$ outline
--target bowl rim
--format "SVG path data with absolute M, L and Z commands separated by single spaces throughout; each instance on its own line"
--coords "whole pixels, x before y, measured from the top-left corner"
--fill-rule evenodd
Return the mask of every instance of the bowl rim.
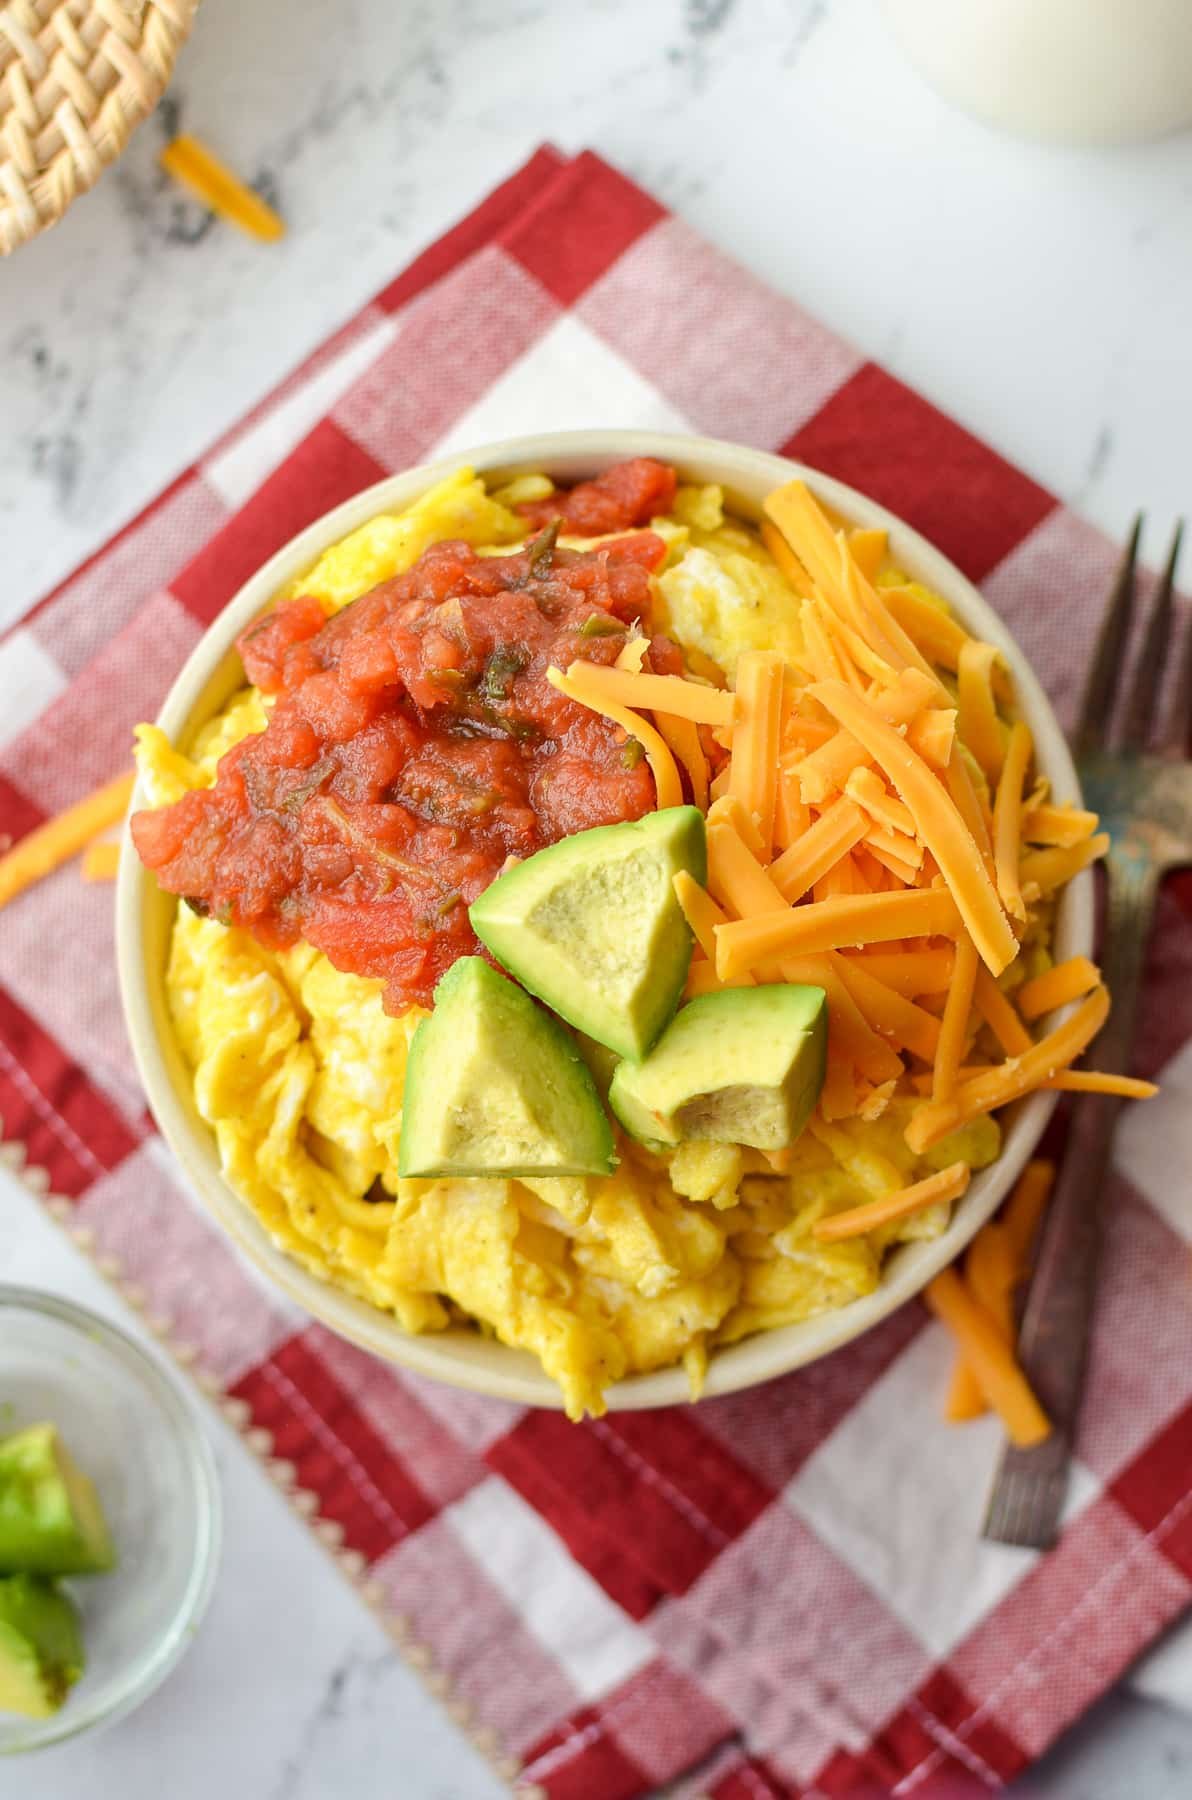
M 72 1300 L 23 1285 L 0 1283 L 0 1317 L 17 1310 L 50 1318 L 86 1339 L 92 1354 L 98 1344 L 106 1355 L 123 1367 L 149 1396 L 181 1445 L 196 1498 L 195 1552 L 187 1584 L 172 1618 L 153 1649 L 135 1664 L 135 1676 L 104 1704 L 72 1706 L 69 1700 L 51 1720 L 30 1722 L 44 1727 L 32 1742 L 17 1741 L 0 1748 L 0 1756 L 31 1754 L 112 1724 L 136 1710 L 166 1679 L 186 1652 L 209 1604 L 220 1560 L 223 1532 L 223 1501 L 214 1455 L 193 1405 L 168 1370 L 128 1333 L 104 1316 Z
M 1004 624 L 968 579 L 925 537 L 856 489 L 798 461 L 726 441 L 657 431 L 608 429 L 532 434 L 491 442 L 388 476 L 322 515 L 285 544 L 246 581 L 205 630 L 169 690 L 156 721 L 172 743 L 183 741 L 237 686 L 227 678 L 235 637 L 288 581 L 310 567 L 320 552 L 378 513 L 407 506 L 436 482 L 466 465 L 489 480 L 537 470 L 571 480 L 627 457 L 652 456 L 675 465 L 692 480 L 718 481 L 737 510 L 757 512 L 762 493 L 796 477 L 848 522 L 887 530 L 894 561 L 945 599 L 971 631 L 1003 650 L 1011 669 L 1020 710 L 1031 726 L 1037 760 L 1059 798 L 1079 803 L 1079 781 L 1064 735 L 1035 673 Z M 149 970 L 143 938 L 157 887 L 132 851 L 120 858 L 116 910 L 117 954 L 122 1005 L 135 1060 L 152 1113 L 184 1172 L 218 1222 L 252 1263 L 307 1314 L 356 1345 L 417 1375 L 522 1405 L 562 1409 L 562 1393 L 530 1354 L 462 1329 L 419 1335 L 406 1333 L 392 1316 L 328 1283 L 280 1250 L 221 1172 L 211 1129 L 198 1118 L 190 1089 L 168 1065 L 160 973 Z M 701 1399 L 726 1394 L 776 1378 L 837 1349 L 893 1313 L 957 1256 L 999 1205 L 1033 1152 L 1057 1101 L 1056 1094 L 1037 1091 L 1016 1105 L 997 1161 L 976 1176 L 940 1237 L 903 1245 L 888 1258 L 875 1292 L 809 1319 L 769 1329 L 711 1353 Z M 605 1390 L 609 1410 L 649 1408 L 691 1401 L 681 1365 L 623 1378 Z M 1062 956 L 1091 953 L 1094 887 L 1087 870 L 1066 887 L 1057 910 L 1055 938 Z M 129 811 L 147 802 L 138 780 Z

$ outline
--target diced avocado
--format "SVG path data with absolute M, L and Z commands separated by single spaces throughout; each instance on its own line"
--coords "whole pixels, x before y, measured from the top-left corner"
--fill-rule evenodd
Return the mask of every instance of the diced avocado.
M 576 1033 L 576 1040 L 579 1051 L 592 1077 L 602 1101 L 606 1101 L 612 1078 L 621 1059 L 605 1045 L 583 1033 Z
M 498 961 L 574 1027 L 623 1056 L 640 1058 L 650 1050 L 676 1009 L 687 975 L 693 939 L 674 892 L 673 875 L 684 869 L 702 884 L 707 870 L 704 819 L 696 807 L 667 808 L 636 821 L 582 831 L 539 852 L 494 881 L 469 910 L 474 930 Z
M 478 957 L 460 958 L 437 985 L 432 1013 L 417 1026 L 407 1067 L 398 1170 L 403 1177 L 597 1176 L 611 1174 L 616 1164 L 612 1131 L 588 1069 L 567 1031 L 526 993 Z
M 827 1010 L 824 990 L 813 986 L 778 984 L 716 992 L 696 998 L 680 1011 L 651 1053 L 642 1062 L 622 1061 L 612 1080 L 608 1102 L 627 1132 L 641 1142 L 666 1147 L 693 1140 L 734 1143 L 763 1150 L 782 1150 L 797 1138 L 816 1104 L 824 1080 L 827 1036 Z
M 84 1656 L 77 1612 L 68 1596 L 44 1579 L 26 1574 L 0 1578 L 0 1711 L 44 1719 L 58 1710 L 84 1670 Z
M 115 1553 L 93 1484 L 75 1465 L 53 1425 L 42 1422 L 26 1428 L 0 1442 L 0 1573 L 63 1575 L 101 1572 L 114 1566 Z

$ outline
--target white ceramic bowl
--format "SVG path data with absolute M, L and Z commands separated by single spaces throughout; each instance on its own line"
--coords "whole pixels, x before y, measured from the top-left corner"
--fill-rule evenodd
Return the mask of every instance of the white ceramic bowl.
M 310 566 L 321 552 L 374 514 L 407 506 L 437 479 L 466 460 L 482 474 L 504 480 L 517 473 L 542 469 L 562 483 L 585 477 L 620 459 L 649 455 L 675 465 L 687 481 L 721 483 L 734 510 L 756 518 L 766 493 L 799 474 L 825 503 L 851 523 L 888 529 L 893 560 L 948 600 L 965 627 L 1003 650 L 1012 670 L 1020 707 L 1033 732 L 1038 765 L 1061 802 L 1079 798 L 1075 770 L 1051 707 L 1019 648 L 973 586 L 939 552 L 902 522 L 846 485 L 776 456 L 715 440 L 618 430 L 546 434 L 497 443 L 384 480 L 328 513 L 290 542 L 250 579 L 208 630 L 183 667 L 157 719 L 169 739 L 183 748 L 244 680 L 234 641 L 284 584 Z M 149 1103 L 162 1132 L 217 1221 L 261 1270 L 305 1310 L 342 1336 L 396 1364 L 464 1388 L 526 1404 L 559 1408 L 560 1394 L 530 1355 L 463 1329 L 419 1336 L 405 1333 L 392 1317 L 319 1280 L 279 1250 L 221 1173 L 213 1134 L 196 1112 L 190 1079 L 169 1024 L 163 978 L 175 900 L 161 891 L 131 853 L 122 857 L 117 903 L 118 964 L 126 1021 Z M 769 1331 L 716 1352 L 710 1362 L 705 1392 L 714 1396 L 762 1382 L 823 1356 L 859 1335 L 907 1301 L 960 1252 L 1001 1201 L 1028 1159 L 1054 1106 L 1055 1095 L 1036 1093 L 1005 1116 L 1004 1150 L 996 1163 L 976 1176 L 942 1237 L 901 1247 L 889 1259 L 877 1291 L 825 1316 Z M 1090 952 L 1092 929 L 1092 884 L 1087 874 L 1069 886 L 1058 910 L 1056 947 L 1061 957 Z M 618 1382 L 607 1394 L 611 1408 L 654 1407 L 688 1400 L 684 1371 L 672 1368 Z M 138 788 L 132 808 L 146 802 Z

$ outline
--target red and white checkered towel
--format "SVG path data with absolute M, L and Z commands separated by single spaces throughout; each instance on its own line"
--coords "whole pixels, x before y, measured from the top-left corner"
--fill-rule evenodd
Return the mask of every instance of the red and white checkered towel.
M 489 1746 L 551 1800 L 625 1800 L 681 1778 L 680 1792 L 732 1800 L 886 1792 L 927 1797 L 996 1788 L 1042 1752 L 1192 1600 L 1192 1201 L 1178 1061 L 1167 1092 L 1124 1125 L 1078 1471 L 1060 1546 L 1043 1557 L 981 1542 L 977 1528 L 998 1437 L 991 1421 L 958 1430 L 939 1421 L 949 1344 L 914 1304 L 847 1349 L 763 1389 L 672 1411 L 617 1415 L 586 1425 L 465 1395 L 396 1372 L 309 1324 L 250 1275 L 183 1186 L 147 1119 L 121 1031 L 111 944 L 111 896 L 66 868 L 8 908 L 0 921 L 0 1113 L 66 1215 L 270 1460 L 274 1473 Z M 273 395 L 0 644 L 0 689 L 25 721 L 0 720 L 0 829 L 16 837 L 127 765 L 132 722 L 153 714 L 181 661 L 246 576 L 303 524 L 382 475 L 444 451 L 527 430 L 592 425 L 684 428 L 790 452 L 873 495 L 926 533 L 985 589 L 1068 714 L 1115 553 L 1110 544 L 981 443 L 731 262 L 597 158 L 542 152 L 389 287 Z M 1137 1066 L 1149 1076 L 1174 1063 L 1192 1020 L 1192 884 L 1165 892 Z

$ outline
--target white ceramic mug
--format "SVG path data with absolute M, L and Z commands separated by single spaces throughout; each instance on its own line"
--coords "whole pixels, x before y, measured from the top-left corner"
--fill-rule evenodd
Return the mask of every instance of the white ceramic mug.
M 1073 143 L 1112 143 L 1151 138 L 1192 124 L 1192 0 L 881 0 L 892 28 L 912 62 L 945 98 L 990 123 L 1026 135 Z

